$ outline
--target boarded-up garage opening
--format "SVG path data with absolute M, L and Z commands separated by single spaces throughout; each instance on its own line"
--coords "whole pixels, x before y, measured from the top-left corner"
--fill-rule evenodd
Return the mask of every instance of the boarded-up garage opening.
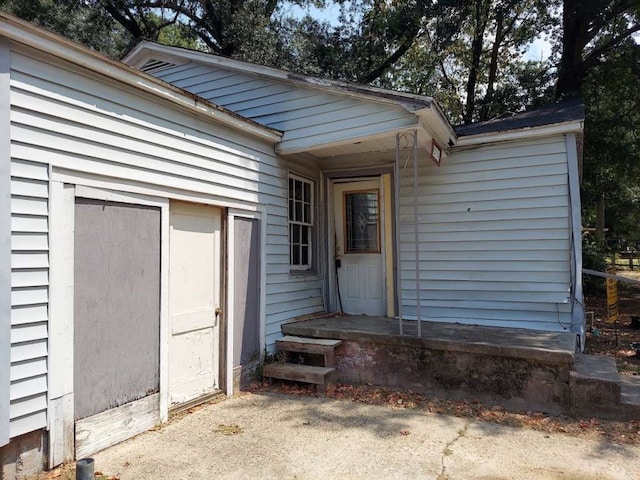
M 238 375 L 240 365 L 245 365 L 258 358 L 260 351 L 259 341 L 260 337 L 260 226 L 259 220 L 237 217 L 234 221 L 234 289 L 233 310 L 234 314 L 233 325 L 233 361 L 235 382 L 240 381 L 240 386 L 251 380 L 246 374 Z
M 159 208 L 130 204 L 78 198 L 75 205 L 74 264 L 74 408 L 76 419 L 83 419 L 142 398 L 159 391 L 160 275 L 160 243 L 161 213 Z

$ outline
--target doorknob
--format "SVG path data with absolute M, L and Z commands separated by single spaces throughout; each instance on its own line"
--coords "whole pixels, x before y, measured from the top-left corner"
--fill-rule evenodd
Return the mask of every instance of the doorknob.
M 215 314 L 217 318 L 222 312 L 222 308 L 218 306 L 217 306 L 215 310 Z

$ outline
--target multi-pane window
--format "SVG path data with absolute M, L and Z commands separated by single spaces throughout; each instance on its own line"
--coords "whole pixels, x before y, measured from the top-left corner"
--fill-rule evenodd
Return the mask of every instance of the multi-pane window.
M 311 268 L 312 264 L 312 238 L 313 216 L 313 182 L 290 174 L 289 179 L 289 235 L 290 257 L 290 266 L 292 270 L 307 270 Z

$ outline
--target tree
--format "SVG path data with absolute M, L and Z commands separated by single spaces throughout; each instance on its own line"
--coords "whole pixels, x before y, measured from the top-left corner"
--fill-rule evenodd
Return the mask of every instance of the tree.
M 167 29 L 179 27 L 180 31 L 188 31 L 197 36 L 199 48 L 221 55 L 264 63 L 278 57 L 276 50 L 286 44 L 286 38 L 282 34 L 290 33 L 292 25 L 287 16 L 282 14 L 282 7 L 285 2 L 280 0 L 89 0 L 96 7 L 101 8 L 128 31 L 135 41 L 142 39 L 158 41 Z M 323 4 L 325 0 L 296 0 L 290 3 L 301 5 Z
M 550 28 L 553 21 L 547 2 L 540 0 L 468 0 L 453 2 L 429 2 L 430 7 L 422 10 L 418 29 L 408 28 L 396 33 L 395 43 L 388 40 L 384 51 L 397 53 L 402 51 L 402 39 L 411 38 L 413 43 L 399 60 L 388 56 L 386 63 L 380 64 L 387 69 L 374 81 L 382 86 L 437 96 L 454 121 L 469 122 L 491 118 L 507 109 L 518 111 L 548 96 L 551 65 L 544 62 L 527 62 L 522 59 L 524 51 L 540 32 Z M 527 93 L 520 91 L 518 80 L 525 80 Z
M 113 57 L 119 56 L 130 42 L 129 36 L 105 11 L 82 0 L 68 0 L 64 2 L 53 0 L 0 0 L 0 10 L 13 14 L 50 31 L 54 32 L 92 49 Z
M 556 86 L 556 98 L 579 94 L 583 83 L 590 70 L 603 63 L 609 54 L 625 43 L 636 32 L 640 31 L 640 0 L 563 0 L 562 31 L 561 43 L 562 51 L 558 69 L 558 78 Z
M 612 235 L 635 241 L 640 240 L 640 91 L 640 46 L 628 38 L 624 44 L 613 50 L 585 76 L 583 87 L 586 103 L 584 178 L 582 188 L 584 223 L 598 225 L 597 239 L 603 240 L 605 221 Z

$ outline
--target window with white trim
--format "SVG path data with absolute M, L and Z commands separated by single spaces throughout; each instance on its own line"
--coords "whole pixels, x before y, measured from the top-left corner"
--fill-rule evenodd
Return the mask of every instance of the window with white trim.
M 312 237 L 314 201 L 313 194 L 313 182 L 298 176 L 290 174 L 288 179 L 289 185 L 289 191 L 288 195 L 289 205 L 289 232 L 290 266 L 291 270 L 300 270 L 298 271 L 310 270 L 312 266 Z

